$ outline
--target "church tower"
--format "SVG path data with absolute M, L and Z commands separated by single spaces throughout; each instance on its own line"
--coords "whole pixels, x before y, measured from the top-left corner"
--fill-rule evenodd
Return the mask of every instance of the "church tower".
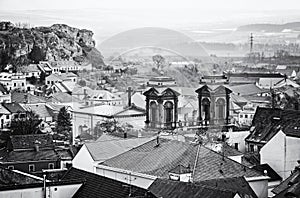
M 147 128 L 160 129 L 172 129 L 176 128 L 176 126 L 178 119 L 178 99 L 179 93 L 170 88 L 155 88 L 153 87 L 142 94 L 146 96 L 146 119 L 145 123 Z
M 198 116 L 199 125 L 206 125 L 204 126 L 213 125 L 220 125 L 229 124 L 230 104 L 230 95 L 232 91 L 226 87 L 222 85 L 203 85 L 202 87 L 196 90 L 197 95 L 198 93 L 198 98 L 199 118 Z

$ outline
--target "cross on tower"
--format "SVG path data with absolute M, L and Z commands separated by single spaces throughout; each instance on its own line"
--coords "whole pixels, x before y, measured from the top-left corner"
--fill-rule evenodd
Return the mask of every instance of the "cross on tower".
M 128 106 L 129 108 L 132 104 L 131 103 L 131 97 L 134 90 L 133 91 L 132 87 L 129 86 L 126 91 L 128 94 Z

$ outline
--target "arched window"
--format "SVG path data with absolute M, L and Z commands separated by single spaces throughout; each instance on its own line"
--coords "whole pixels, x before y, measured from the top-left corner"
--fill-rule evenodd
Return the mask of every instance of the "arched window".
M 225 116 L 225 100 L 223 98 L 219 98 L 216 103 L 216 115 L 217 119 L 222 120 L 224 120 Z
M 156 102 L 152 101 L 150 104 L 150 119 L 152 126 L 155 126 L 155 124 L 158 120 L 158 108 Z
M 165 121 L 167 124 L 171 124 L 173 121 L 173 110 L 174 106 L 173 108 L 173 103 L 169 101 L 164 104 L 165 114 Z

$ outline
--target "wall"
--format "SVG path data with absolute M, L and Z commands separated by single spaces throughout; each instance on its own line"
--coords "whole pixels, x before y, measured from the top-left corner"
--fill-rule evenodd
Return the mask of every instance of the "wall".
M 0 197 L 11 198 L 27 198 L 40 197 L 44 197 L 44 192 L 42 187 L 35 187 L 37 188 L 18 189 L 14 190 L 0 191 Z M 76 192 L 80 187 L 83 184 L 69 184 L 71 185 L 52 186 L 47 188 L 47 197 L 56 198 L 71 198 Z
M 286 136 L 286 147 L 285 154 L 286 152 L 285 161 L 284 177 L 284 179 L 288 177 L 297 165 L 298 165 L 297 160 L 300 160 L 300 138 Z
M 73 167 L 84 170 L 90 172 L 94 172 L 94 161 L 86 146 L 87 145 L 83 145 L 72 161 L 72 163 Z
M 96 174 L 98 174 L 112 179 L 133 185 L 146 189 L 153 183 L 156 178 L 156 177 L 139 173 L 131 172 L 126 170 L 118 169 L 101 165 L 99 165 L 95 167 L 96 171 L 95 169 Z
M 248 182 L 250 186 L 251 187 L 258 197 L 259 198 L 267 198 L 268 196 L 268 180 L 266 179 L 261 180 L 263 179 L 252 180 L 251 178 L 251 180 L 246 178 L 246 179 Z
M 271 140 L 263 146 L 260 152 L 261 160 L 261 164 L 267 163 L 268 164 L 282 177 L 284 178 L 284 167 L 285 151 L 284 146 L 285 148 L 285 134 L 280 130 Z
M 106 118 L 94 115 L 89 115 L 89 114 L 73 112 L 73 126 L 72 128 L 73 132 L 73 136 L 74 138 L 81 134 L 81 132 L 79 130 L 79 126 L 87 126 L 87 128 L 92 128 L 92 131 L 96 125 L 98 121 L 102 121 L 107 119 Z
M 229 145 L 234 146 L 236 142 L 237 144 L 238 142 L 238 150 L 242 152 L 245 152 L 246 150 L 245 138 L 251 133 L 248 131 L 240 131 L 238 132 L 228 132 L 226 133 L 226 137 L 228 137 L 228 141 L 227 141 Z
M 48 169 L 49 162 L 54 164 L 54 169 L 59 169 L 60 167 L 60 161 L 55 161 L 47 160 L 49 161 L 44 161 L 26 162 L 15 162 L 7 163 L 3 164 L 4 167 L 13 166 L 14 166 L 14 170 L 18 170 L 27 173 L 29 173 L 29 164 L 34 164 L 35 168 L 35 171 L 33 172 L 41 172 L 43 168 L 44 169 Z

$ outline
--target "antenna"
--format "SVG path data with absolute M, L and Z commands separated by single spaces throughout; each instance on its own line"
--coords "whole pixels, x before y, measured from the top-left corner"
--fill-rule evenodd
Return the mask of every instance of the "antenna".
M 253 34 L 251 32 L 250 37 L 250 53 L 254 52 L 253 51 Z

